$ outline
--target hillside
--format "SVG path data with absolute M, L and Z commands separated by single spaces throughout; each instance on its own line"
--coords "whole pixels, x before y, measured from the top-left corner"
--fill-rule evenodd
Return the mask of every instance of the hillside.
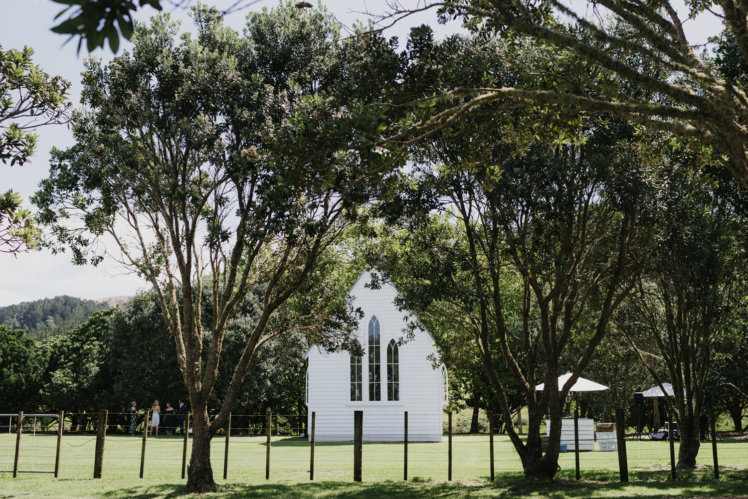
M 93 299 L 93 301 L 106 306 L 106 308 L 111 308 L 116 307 L 128 301 L 134 297 L 130 296 L 112 296 L 114 297 L 109 297 Z
M 82 323 L 97 311 L 111 308 L 110 302 L 114 304 L 123 302 L 125 297 L 108 298 L 97 300 L 87 300 L 69 296 L 56 297 L 21 303 L 0 308 L 0 323 L 14 329 L 23 329 L 32 337 L 38 340 L 51 336 L 62 334 Z

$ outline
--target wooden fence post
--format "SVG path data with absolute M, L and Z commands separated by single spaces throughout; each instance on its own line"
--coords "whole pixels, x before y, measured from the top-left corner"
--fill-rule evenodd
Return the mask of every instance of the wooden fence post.
M 452 414 L 451 410 L 448 414 L 448 481 L 452 481 L 452 459 L 453 455 L 452 448 Z
M 60 411 L 59 415 L 58 426 L 58 430 L 56 450 L 55 463 L 54 477 L 58 479 L 59 473 L 59 469 L 61 446 L 61 441 L 64 428 L 64 411 Z
M 710 412 L 709 416 L 710 422 L 710 434 L 712 443 L 712 447 L 714 474 L 714 478 L 718 480 L 719 478 L 719 470 L 718 457 L 716 433 L 716 425 L 714 409 L 713 404 L 710 403 L 709 406 Z
M 494 481 L 495 476 L 494 453 L 494 432 L 493 417 L 489 416 L 489 436 L 490 458 L 490 480 Z
M 100 410 L 99 412 L 97 424 L 97 433 L 95 451 L 95 457 L 93 477 L 96 479 L 101 478 L 103 465 L 104 448 L 106 433 L 108 414 L 108 410 Z
M 628 482 L 628 470 L 626 446 L 625 435 L 625 422 L 624 411 L 620 408 L 616 410 L 616 422 L 617 444 L 617 449 L 619 465 L 619 474 L 621 482 Z
M 228 418 L 225 441 L 224 462 L 223 477 L 225 481 L 227 478 L 228 461 L 229 455 L 229 446 L 231 427 L 231 413 L 230 411 Z
M 189 429 L 190 419 L 190 414 L 189 411 L 186 415 L 186 420 L 183 429 L 184 437 L 183 444 L 183 450 L 182 463 L 181 478 L 184 479 L 186 475 L 187 450 L 188 442 Z
M 270 456 L 271 444 L 272 422 L 272 412 L 268 407 L 267 412 L 267 430 L 266 453 L 266 479 L 269 479 L 270 475 Z
M 408 479 L 408 411 L 405 411 L 404 414 L 404 480 L 407 481 Z
M 580 474 L 579 451 L 578 425 L 578 419 L 579 415 L 578 408 L 578 401 L 575 397 L 574 427 L 574 434 L 575 456 L 575 473 L 576 480 L 580 480 Z
M 314 458 L 315 438 L 316 416 L 316 412 L 312 412 L 311 417 L 311 422 L 310 457 L 310 480 L 314 480 Z
M 362 452 L 363 430 L 363 411 L 359 410 L 354 411 L 354 481 L 358 482 L 362 482 Z
M 142 479 L 144 475 L 144 467 L 146 451 L 146 445 L 147 437 L 149 430 L 150 414 L 150 410 L 146 410 L 145 416 L 145 420 L 143 422 L 143 432 L 141 452 L 140 470 L 139 477 Z
M 668 410 L 668 434 L 670 455 L 671 473 L 671 480 L 675 481 L 677 479 L 675 462 L 674 443 L 674 432 L 671 413 L 673 409 Z
M 18 474 L 19 459 L 20 449 L 20 442 L 22 434 L 23 411 L 18 412 L 17 430 L 16 441 L 14 463 L 13 474 L 13 478 L 17 478 Z

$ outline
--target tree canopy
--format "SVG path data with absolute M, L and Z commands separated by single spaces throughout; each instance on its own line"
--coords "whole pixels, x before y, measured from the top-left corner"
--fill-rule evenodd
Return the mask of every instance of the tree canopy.
M 709 52 L 699 53 L 687 36 L 683 24 L 688 17 L 705 11 L 714 12 L 724 21 L 725 34 L 733 39 L 736 52 L 744 56 L 748 53 L 748 12 L 740 0 L 686 1 L 688 13 L 680 12 L 676 3 L 668 0 L 654 2 L 606 0 L 587 1 L 577 7 L 558 0 L 518 1 L 468 0 L 432 0 L 418 9 L 436 8 L 443 19 L 461 19 L 469 29 L 489 39 L 497 35 L 507 40 L 531 39 L 555 52 L 562 59 L 573 53 L 577 58 L 577 65 L 549 65 L 535 77 L 541 85 L 518 85 L 512 82 L 456 83 L 431 97 L 453 103 L 450 109 L 415 120 L 416 130 L 427 130 L 466 113 L 486 113 L 493 103 L 493 113 L 518 107 L 531 108 L 539 107 L 573 120 L 581 114 L 610 113 L 633 122 L 688 138 L 695 138 L 724 157 L 724 165 L 743 186 L 748 188 L 748 136 L 745 131 L 748 103 L 744 78 L 722 73 Z M 413 11 L 403 7 L 390 10 L 389 17 L 397 19 Z M 544 88 L 543 83 L 550 79 L 557 85 L 555 89 Z M 551 124 L 559 127 L 561 120 Z
M 51 76 L 32 62 L 33 50 L 27 46 L 21 50 L 13 49 L 5 50 L 0 44 L 0 163 L 20 166 L 26 163 L 34 152 L 37 141 L 36 129 L 45 125 L 63 123 L 69 119 L 68 111 L 71 105 L 66 99 L 70 83 L 59 76 Z M 16 254 L 22 251 L 36 246 L 38 234 L 33 218 L 29 210 L 23 208 L 20 196 L 9 189 L 4 193 L 0 190 L 0 253 Z
M 704 178 L 683 167 L 681 160 L 688 161 L 688 157 L 671 150 L 665 165 L 661 165 L 655 183 L 656 195 L 650 207 L 654 231 L 652 248 L 635 291 L 618 313 L 619 330 L 624 333 L 642 362 L 658 383 L 671 382 L 674 391 L 671 406 L 678 419 L 681 437 L 678 466 L 682 468 L 695 468 L 699 444 L 699 417 L 705 410 L 705 394 L 716 387 L 708 386 L 715 345 L 722 336 L 734 334 L 732 322 L 743 313 L 741 304 L 747 292 L 745 270 L 748 265 L 746 249 L 746 219 L 739 203 L 743 193 L 729 178 L 719 182 Z M 655 347 L 656 357 L 638 341 L 642 337 Z

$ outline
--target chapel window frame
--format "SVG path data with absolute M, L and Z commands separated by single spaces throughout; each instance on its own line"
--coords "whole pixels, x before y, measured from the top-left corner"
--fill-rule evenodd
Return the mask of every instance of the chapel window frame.
M 350 401 L 363 401 L 363 373 L 362 375 L 363 367 L 362 356 L 350 354 Z
M 387 349 L 387 401 L 399 401 L 400 388 L 399 373 L 399 348 L 394 339 L 389 342 Z
M 380 349 L 381 335 L 381 327 L 379 321 L 375 315 L 370 318 L 368 329 L 368 389 L 369 401 L 381 401 L 381 353 Z

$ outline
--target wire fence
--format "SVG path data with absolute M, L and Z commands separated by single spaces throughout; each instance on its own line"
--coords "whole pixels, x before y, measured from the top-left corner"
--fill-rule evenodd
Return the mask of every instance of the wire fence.
M 449 430 L 436 442 L 415 441 L 423 432 L 412 418 L 407 428 L 409 439 L 406 444 L 404 414 L 400 412 L 363 420 L 361 444 L 351 440 L 327 441 L 317 433 L 313 444 L 310 437 L 312 431 L 306 415 L 260 414 L 233 414 L 211 441 L 211 461 L 216 479 L 251 482 L 267 480 L 351 480 L 355 474 L 356 455 L 361 456 L 359 473 L 363 480 L 491 480 L 494 474 L 522 474 L 521 459 L 507 436 L 499 434 L 451 435 Z M 60 433 L 60 416 L 55 414 L 23 415 L 19 431 L 19 415 L 0 415 L 0 473 L 53 473 L 59 469 L 59 476 L 65 478 L 89 477 L 98 470 L 102 478 L 161 478 L 166 481 L 184 478 L 192 446 L 189 413 L 185 417 L 182 433 L 177 416 L 168 421 L 159 418 L 159 435 L 155 434 L 152 413 L 139 412 L 134 420 L 128 412 L 64 414 Z M 627 438 L 627 466 L 634 480 L 669 479 L 671 471 L 669 442 Z M 618 479 L 619 453 L 596 451 L 579 452 L 579 467 L 582 477 Z M 720 440 L 718 444 L 719 465 L 724 469 L 748 472 L 748 441 Z M 562 452 L 559 457 L 560 475 L 573 477 L 576 465 L 574 452 Z M 699 468 L 708 472 L 712 464 L 711 442 L 702 442 L 697 461 Z M 325 423 L 324 416 L 316 414 L 316 431 Z M 397 442 L 375 441 L 387 434 L 394 436 Z M 678 441 L 674 446 L 677 461 Z
M 58 466 L 60 426 L 60 414 L 47 414 L 36 413 L 27 414 L 22 417 L 18 414 L 0 414 L 0 472 L 11 473 L 15 476 L 19 473 L 50 473 L 57 474 Z M 26 435 L 25 445 L 21 447 L 20 435 Z M 40 436 L 57 435 L 55 439 L 43 438 L 34 438 Z

